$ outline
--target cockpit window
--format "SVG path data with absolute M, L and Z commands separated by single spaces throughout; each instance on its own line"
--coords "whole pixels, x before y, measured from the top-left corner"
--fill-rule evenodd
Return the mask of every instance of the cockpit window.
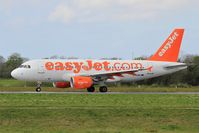
M 32 67 L 29 65 L 22 65 L 18 68 L 28 68 L 28 69 Z

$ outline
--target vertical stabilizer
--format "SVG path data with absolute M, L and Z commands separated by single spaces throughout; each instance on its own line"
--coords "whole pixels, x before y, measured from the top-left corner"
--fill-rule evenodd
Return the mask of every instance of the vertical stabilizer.
M 166 40 L 154 55 L 150 58 L 147 60 L 156 61 L 160 61 L 173 62 L 177 62 L 178 58 L 181 45 L 184 32 L 184 29 L 175 29 Z

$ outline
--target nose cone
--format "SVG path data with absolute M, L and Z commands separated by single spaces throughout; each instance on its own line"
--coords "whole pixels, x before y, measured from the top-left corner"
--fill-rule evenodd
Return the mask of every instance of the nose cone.
M 17 79 L 18 75 L 16 68 L 15 71 L 14 69 L 11 73 L 11 76 L 16 79 Z

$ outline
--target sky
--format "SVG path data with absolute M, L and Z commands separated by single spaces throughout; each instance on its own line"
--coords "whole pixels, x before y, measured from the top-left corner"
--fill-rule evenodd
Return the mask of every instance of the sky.
M 199 7 L 198 9 L 199 1 L 197 0 L 55 0 L 0 0 L 0 54 L 6 58 L 13 53 L 19 53 L 24 57 L 31 59 L 38 59 L 48 57 L 55 55 L 69 57 L 73 56 L 85 59 L 86 58 L 92 58 L 97 59 L 107 57 L 119 57 L 125 59 L 131 59 L 132 57 L 145 56 L 150 56 L 158 49 L 174 28 L 185 28 L 185 33 L 181 49 L 181 55 L 192 54 L 199 54 Z

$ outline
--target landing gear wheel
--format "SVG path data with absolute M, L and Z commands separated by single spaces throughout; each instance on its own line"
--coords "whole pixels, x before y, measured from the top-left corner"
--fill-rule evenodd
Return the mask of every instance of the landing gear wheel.
M 37 85 L 36 92 L 41 92 L 41 84 L 43 84 L 39 81 L 38 80 Z
M 99 91 L 104 93 L 105 92 L 109 91 L 107 90 L 109 89 L 105 86 L 103 86 L 99 88 Z
M 36 88 L 36 92 L 41 92 L 41 88 L 39 87 L 40 88 Z
M 95 92 L 95 88 L 93 87 L 91 87 L 86 89 L 88 90 L 86 91 L 91 92 Z

